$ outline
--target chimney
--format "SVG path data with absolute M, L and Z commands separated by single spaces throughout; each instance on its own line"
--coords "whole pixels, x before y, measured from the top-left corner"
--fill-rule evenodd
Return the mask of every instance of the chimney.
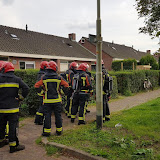
M 147 50 L 146 52 L 147 54 L 151 54 L 151 50 Z
M 68 38 L 72 41 L 76 41 L 76 34 L 74 33 L 70 33 L 72 34 L 68 34 Z
M 96 42 L 96 35 L 89 34 L 89 42 L 94 43 Z
M 26 33 L 28 31 L 28 27 L 26 23 Z

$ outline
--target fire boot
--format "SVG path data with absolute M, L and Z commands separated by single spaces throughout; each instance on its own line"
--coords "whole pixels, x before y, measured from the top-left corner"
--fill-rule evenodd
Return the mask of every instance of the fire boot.
M 87 123 L 83 120 L 79 120 L 78 125 L 85 124 Z
M 9 144 L 8 140 L 4 139 L 4 140 L 0 142 L 0 148 L 2 148 L 4 146 Z
M 16 152 L 22 150 L 26 149 L 25 148 L 25 146 L 23 145 L 19 145 L 17 146 L 10 146 L 10 153 Z

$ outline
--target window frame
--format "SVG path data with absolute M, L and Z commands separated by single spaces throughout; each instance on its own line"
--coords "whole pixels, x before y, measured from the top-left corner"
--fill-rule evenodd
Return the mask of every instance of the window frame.
M 35 69 L 35 65 L 35 61 L 26 61 L 20 60 L 19 63 L 19 69 L 22 69 L 20 67 L 20 63 L 23 62 L 25 63 L 25 69 L 27 69 L 26 66 L 28 64 L 33 64 L 34 66 L 34 68 L 31 69 Z

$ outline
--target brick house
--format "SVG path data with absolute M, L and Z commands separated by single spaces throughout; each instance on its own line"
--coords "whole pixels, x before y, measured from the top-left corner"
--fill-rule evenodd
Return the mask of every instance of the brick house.
M 75 61 L 78 63 L 85 62 L 89 64 L 89 67 L 96 59 L 96 57 L 92 52 L 85 48 L 83 46 L 76 42 L 75 35 L 74 33 L 70 34 L 69 33 L 69 38 L 65 38 L 47 34 L 40 33 L 28 30 L 27 25 L 25 30 L 21 29 L 4 26 L 0 25 L 0 60 L 11 61 L 14 65 L 16 70 L 17 69 L 31 69 L 29 68 L 39 69 L 39 66 L 42 60 L 53 60 L 57 62 L 59 71 L 63 71 L 67 69 L 68 69 L 69 63 Z
M 111 43 L 103 41 L 102 46 L 102 58 L 104 62 L 105 67 L 109 70 L 111 70 L 112 61 L 117 60 L 130 59 L 128 58 L 135 59 L 138 61 L 140 60 L 142 56 L 144 56 L 149 53 L 147 52 L 143 52 L 135 50 L 133 47 L 129 47 L 124 45 L 116 44 L 113 42 Z M 89 36 L 88 38 L 84 37 L 83 36 L 79 42 L 79 43 L 86 48 L 96 55 L 96 36 L 94 35 L 89 34 Z M 95 67 L 94 65 L 93 68 Z

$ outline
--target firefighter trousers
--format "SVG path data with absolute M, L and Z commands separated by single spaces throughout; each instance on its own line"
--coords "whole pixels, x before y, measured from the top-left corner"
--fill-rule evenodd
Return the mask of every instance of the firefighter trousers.
M 110 118 L 110 113 L 108 101 L 108 98 L 106 94 L 103 94 L 103 120 L 107 119 L 105 118 Z
M 43 129 L 43 133 L 51 133 L 51 119 L 52 111 L 54 112 L 55 118 L 56 131 L 61 132 L 62 130 L 62 125 L 61 110 L 61 104 L 59 101 L 58 103 L 44 104 L 44 115 L 45 117 Z
M 19 145 L 19 141 L 17 135 L 18 137 L 18 124 L 19 118 L 18 113 L 0 113 L 0 141 L 3 141 L 5 138 L 5 131 L 7 122 L 9 122 L 9 145 L 12 146 L 17 146 Z
M 71 111 L 71 118 L 75 119 L 76 118 L 76 114 L 77 114 L 79 108 L 79 118 L 77 118 L 81 121 L 85 121 L 85 103 L 87 99 L 87 94 L 83 93 L 82 94 L 80 93 L 75 93 L 73 97 L 73 103 Z
M 71 98 L 72 94 L 73 91 L 71 90 L 69 90 L 67 97 L 67 103 L 65 107 L 65 112 L 67 115 L 68 116 L 72 115 L 71 114 L 71 110 L 72 104 L 71 100 L 72 102 Z
M 40 106 L 37 112 L 36 111 L 35 123 L 38 124 L 43 124 L 44 114 L 43 100 L 43 96 L 41 96 L 39 97 L 40 101 Z

